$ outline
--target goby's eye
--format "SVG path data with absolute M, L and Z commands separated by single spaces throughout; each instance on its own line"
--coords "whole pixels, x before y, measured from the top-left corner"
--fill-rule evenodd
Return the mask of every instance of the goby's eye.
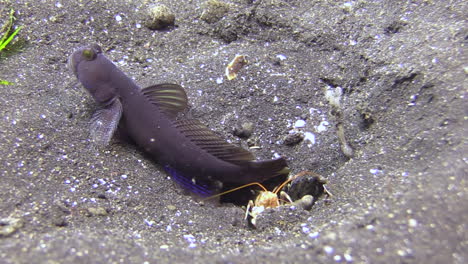
M 83 50 L 82 54 L 85 59 L 89 61 L 93 60 L 96 56 L 96 53 L 91 49 L 86 49 L 84 50 Z

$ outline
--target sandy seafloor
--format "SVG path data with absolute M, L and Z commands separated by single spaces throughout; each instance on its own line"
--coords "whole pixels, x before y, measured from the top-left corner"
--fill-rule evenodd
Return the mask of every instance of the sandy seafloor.
M 15 26 L 24 25 L 17 38 L 23 45 L 22 50 L 2 55 L 0 62 L 0 78 L 16 84 L 1 87 L 0 160 L 0 263 L 367 263 L 466 263 L 468 246 L 467 149 L 467 21 L 467 1 L 304 1 L 286 0 L 228 1 L 227 12 L 207 22 L 199 18 L 206 9 L 202 1 L 160 1 L 172 10 L 176 20 L 175 26 L 162 30 L 150 30 L 143 24 L 148 1 L 48 1 L 4 1 L 0 2 L 2 25 L 11 7 L 16 10 Z M 233 127 L 246 122 L 255 123 L 251 140 L 258 148 L 251 149 L 260 160 L 280 155 L 287 157 L 293 173 L 311 169 L 329 180 L 327 186 L 334 196 L 330 198 L 322 197 L 310 211 L 288 206 L 266 211 L 257 220 L 258 229 L 250 229 L 243 220 L 243 207 L 226 204 L 201 203 L 181 190 L 156 163 L 134 146 L 117 142 L 104 149 L 96 148 L 89 139 L 88 128 L 90 116 L 98 108 L 67 68 L 67 59 L 74 49 L 90 43 L 100 43 L 109 58 L 143 87 L 162 82 L 176 82 L 187 89 L 193 115 L 225 138 L 246 147 L 248 142 L 233 135 Z M 224 77 L 224 68 L 236 54 L 249 55 L 249 62 L 231 82 Z M 342 123 L 345 137 L 355 154 L 350 158 L 343 154 L 337 134 L 337 125 Z M 283 144 L 289 133 L 307 134 L 307 140 L 291 145 Z M 339 98 L 339 107 L 331 107 L 327 93 Z M 304 120 L 306 126 L 294 129 L 297 120 Z

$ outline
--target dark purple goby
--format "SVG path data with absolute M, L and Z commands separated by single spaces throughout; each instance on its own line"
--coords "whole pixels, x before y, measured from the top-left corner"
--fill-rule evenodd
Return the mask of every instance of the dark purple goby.
M 142 89 L 128 77 L 103 55 L 101 48 L 97 44 L 80 48 L 71 55 L 69 61 L 69 66 L 77 78 L 91 95 L 101 108 L 92 116 L 90 131 L 92 139 L 99 145 L 108 145 L 119 126 L 139 146 L 159 162 L 174 178 L 183 187 L 201 196 L 208 196 L 219 190 L 215 187 L 223 183 L 227 183 L 231 185 L 239 185 L 256 181 L 261 182 L 274 177 L 288 174 L 289 170 L 285 158 L 265 161 L 256 161 L 253 155 L 244 149 L 226 142 L 205 126 L 196 120 L 178 116 L 178 114 L 186 109 L 188 100 L 184 89 L 176 84 L 159 84 Z

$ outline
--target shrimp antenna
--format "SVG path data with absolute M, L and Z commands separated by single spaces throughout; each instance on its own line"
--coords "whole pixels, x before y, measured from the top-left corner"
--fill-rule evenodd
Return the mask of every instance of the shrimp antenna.
M 224 192 L 213 195 L 206 198 L 202 199 L 202 201 L 206 201 L 226 194 L 245 188 L 251 186 L 256 185 L 260 187 L 263 191 L 268 192 L 268 191 L 261 183 L 257 182 L 252 182 L 254 183 L 249 183 L 232 189 Z M 307 171 L 303 171 L 283 182 L 280 186 L 276 187 L 273 191 L 274 194 L 277 194 L 285 185 L 299 177 L 301 177 L 308 174 L 311 175 L 319 176 L 319 175 L 313 172 Z
M 274 189 L 273 192 L 273 193 L 277 194 L 285 185 L 294 180 L 298 178 L 308 174 L 311 175 L 319 176 L 319 175 L 313 172 L 307 171 L 303 171 L 290 178 L 284 182 L 279 186 Z
M 257 182 L 252 182 L 254 183 L 249 183 L 232 189 L 224 192 L 213 195 L 203 199 L 201 200 L 204 201 L 209 200 L 226 194 L 242 189 L 251 186 L 256 185 L 260 187 L 263 191 L 268 191 L 261 183 Z

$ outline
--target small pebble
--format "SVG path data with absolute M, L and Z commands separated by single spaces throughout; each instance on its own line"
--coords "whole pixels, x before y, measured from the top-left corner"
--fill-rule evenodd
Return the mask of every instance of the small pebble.
M 328 121 L 322 121 L 319 125 L 315 127 L 317 132 L 319 133 L 323 132 L 327 130 L 327 125 L 328 127 L 329 123 Z
M 156 223 L 153 221 L 151 221 L 144 219 L 144 221 L 147 225 L 151 227 L 152 226 Z
M 275 55 L 277 56 L 272 59 L 273 63 L 273 65 L 279 66 L 283 64 L 281 63 L 288 58 L 284 55 L 280 54 L 279 55 Z
M 310 210 L 312 207 L 314 203 L 314 199 L 312 195 L 306 195 L 301 198 L 301 199 L 294 201 L 294 205 L 302 207 L 305 210 Z
M 88 213 L 88 216 L 104 216 L 108 215 L 108 213 L 106 209 L 102 207 L 92 207 L 87 209 Z
M 23 222 L 21 219 L 15 218 L 2 218 L 4 219 L 0 219 L 0 238 L 3 237 L 7 237 L 11 235 L 17 231 L 17 230 L 23 226 Z
M 208 23 L 214 23 L 222 19 L 225 14 L 229 11 L 229 4 L 216 0 L 209 0 L 202 4 L 203 8 L 203 11 L 201 16 L 200 19 Z
M 413 219 L 409 219 L 409 221 L 408 222 L 410 227 L 416 227 L 418 224 L 417 220 Z
M 147 13 L 145 17 L 144 25 L 148 28 L 154 30 L 158 30 L 166 28 L 166 27 L 174 25 L 175 21 L 175 16 L 174 14 L 167 6 L 163 5 L 158 5 L 154 6 L 150 6 Z
M 319 233 L 317 232 L 313 232 L 315 233 L 310 233 L 308 236 L 313 239 L 315 239 L 319 237 Z
M 309 132 L 305 132 L 304 134 L 304 138 L 305 140 L 311 142 L 309 143 L 314 144 L 316 143 L 315 139 L 315 135 L 313 133 Z
M 305 127 L 306 123 L 304 120 L 297 120 L 294 125 L 295 128 L 301 128 Z
M 330 254 L 332 254 L 334 252 L 334 248 L 330 246 L 324 246 L 324 248 L 323 248 L 325 252 L 325 253 Z
M 240 138 L 248 138 L 252 135 L 254 126 L 254 124 L 250 122 L 247 122 L 243 123 L 239 126 L 235 127 L 233 133 L 234 135 Z
M 301 142 L 304 138 L 304 135 L 301 133 L 291 133 L 293 134 L 288 134 L 284 139 L 284 144 L 288 146 L 292 146 L 297 144 Z
M 285 55 L 281 54 L 277 55 L 276 58 L 277 58 L 281 61 L 288 59 L 287 58 Z
M 169 247 L 168 245 L 161 245 L 160 248 L 161 249 L 167 250 Z
M 346 261 L 348 262 L 352 262 L 353 260 L 352 256 L 349 254 L 346 253 L 343 255 Z

